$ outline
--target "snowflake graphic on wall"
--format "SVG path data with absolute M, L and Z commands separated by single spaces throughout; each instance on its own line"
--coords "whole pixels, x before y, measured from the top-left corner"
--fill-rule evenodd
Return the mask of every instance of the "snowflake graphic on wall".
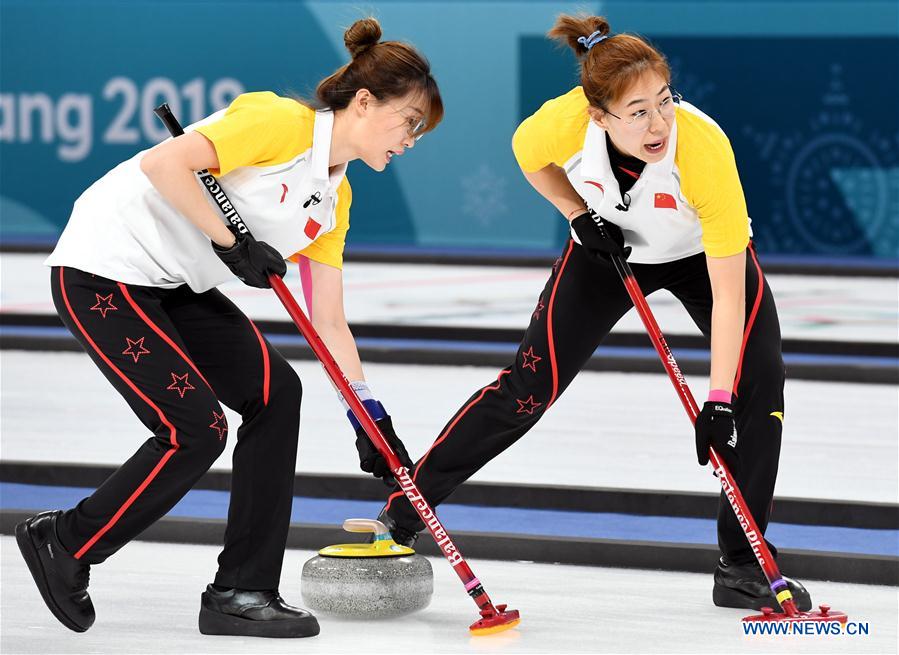
M 482 162 L 475 171 L 460 178 L 462 193 L 462 213 L 472 217 L 483 227 L 488 227 L 504 214 L 508 209 L 505 198 L 506 179 L 495 172 L 489 164 Z

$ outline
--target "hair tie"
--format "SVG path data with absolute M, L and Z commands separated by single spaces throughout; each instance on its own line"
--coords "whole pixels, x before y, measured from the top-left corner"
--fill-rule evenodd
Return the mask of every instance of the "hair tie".
M 611 35 L 601 35 L 601 31 L 594 31 L 591 35 L 587 36 L 582 36 L 577 39 L 578 42 L 584 45 L 588 52 L 593 46 L 609 37 Z

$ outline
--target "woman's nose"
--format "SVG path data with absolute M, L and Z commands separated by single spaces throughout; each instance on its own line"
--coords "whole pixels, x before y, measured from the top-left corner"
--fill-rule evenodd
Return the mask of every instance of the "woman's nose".
M 657 128 L 663 128 L 667 126 L 666 122 L 662 116 L 660 111 L 657 110 L 652 112 L 650 119 L 650 123 L 649 130 L 654 133 L 660 130 Z M 656 120 L 658 117 L 658 121 Z

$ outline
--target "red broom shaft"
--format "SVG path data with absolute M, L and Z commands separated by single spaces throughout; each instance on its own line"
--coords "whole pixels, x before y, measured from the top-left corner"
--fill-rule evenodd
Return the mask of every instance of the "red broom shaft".
M 714 449 L 710 447 L 710 459 L 721 484 L 723 491 L 748 539 L 755 555 L 765 574 L 769 584 L 781 578 L 781 574 L 757 524 L 749 511 L 748 506 L 731 473 L 722 459 Z M 783 608 L 788 615 L 792 615 L 790 609 L 785 604 Z M 796 611 L 792 601 L 788 601 L 793 608 L 794 613 Z
M 350 386 L 345 376 L 313 326 L 299 306 L 281 278 L 276 275 L 269 275 L 269 281 L 276 294 L 308 343 L 329 377 L 344 397 L 354 414 L 377 449 L 384 457 L 401 486 L 423 500 L 423 497 L 408 474 L 403 475 L 404 467 Z M 491 601 L 467 563 L 461 556 L 445 530 L 439 535 L 431 517 L 425 516 L 425 511 L 413 502 L 413 506 L 438 543 L 442 542 L 441 551 L 451 564 L 468 591 L 480 587 L 480 592 L 472 596 L 480 608 L 492 607 Z M 453 553 L 458 553 L 458 561 L 454 561 Z
M 633 274 L 626 263 L 622 260 L 623 266 L 619 266 L 617 260 L 615 263 L 633 303 L 646 329 L 647 333 L 662 361 L 666 371 L 690 419 L 694 425 L 699 412 L 698 407 L 681 370 L 677 365 L 673 355 L 657 323 Z
M 675 389 L 692 423 L 695 424 L 699 412 L 698 407 L 681 370 L 676 361 L 662 333 L 630 267 L 624 259 L 613 255 L 612 260 L 619 274 Z M 714 449 L 710 447 L 710 458 L 725 494 L 740 524 L 767 579 L 770 584 L 781 578 L 781 573 L 730 471 Z M 797 613 L 794 602 L 788 599 L 782 606 L 786 613 L 791 616 Z
M 281 278 L 276 275 L 269 275 L 269 283 L 326 371 L 330 379 L 342 394 L 376 448 L 386 460 L 399 484 L 449 562 L 465 586 L 466 590 L 482 611 L 482 617 L 487 613 L 498 614 L 486 592 L 426 501 L 374 422 L 370 417 L 327 348 L 308 319 L 298 305 Z M 224 213 L 223 201 L 233 210 L 226 214 L 232 226 L 240 232 L 250 235 L 249 231 L 223 190 L 208 171 L 201 171 L 205 187 Z M 164 103 L 153 110 L 174 137 L 184 134 L 183 129 L 167 104 Z M 209 181 L 218 187 L 218 192 L 212 192 Z

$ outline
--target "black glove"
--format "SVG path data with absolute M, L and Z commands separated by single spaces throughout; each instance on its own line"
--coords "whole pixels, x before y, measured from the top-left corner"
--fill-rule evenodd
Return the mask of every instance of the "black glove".
M 380 478 L 387 486 L 393 486 L 395 481 L 387 462 L 376 449 L 361 426 L 356 429 L 356 446 L 359 456 L 361 470 L 371 474 L 375 477 Z M 403 466 L 411 471 L 414 465 L 409 456 L 402 442 L 396 434 L 392 425 L 392 421 L 390 415 L 386 415 L 375 422 L 393 451 L 398 457 Z
M 695 433 L 697 457 L 699 464 L 703 466 L 709 462 L 709 446 L 713 447 L 720 457 L 723 458 L 732 475 L 736 476 L 739 465 L 739 459 L 736 449 L 738 439 L 735 426 L 733 406 L 729 403 L 717 401 L 706 401 L 695 422 Z
M 232 230 L 236 239 L 235 244 L 229 248 L 224 248 L 212 241 L 212 246 L 215 253 L 236 276 L 247 285 L 259 288 L 272 288 L 267 278 L 272 272 L 282 278 L 286 273 L 287 267 L 283 257 L 271 246 L 264 242 L 255 240 L 251 235 L 242 233 Z
M 599 261 L 609 263 L 611 255 L 618 255 L 627 258 L 631 252 L 631 247 L 624 247 L 624 239 L 620 227 L 606 220 L 592 212 L 585 212 L 571 221 L 571 226 L 582 246 L 591 257 Z

